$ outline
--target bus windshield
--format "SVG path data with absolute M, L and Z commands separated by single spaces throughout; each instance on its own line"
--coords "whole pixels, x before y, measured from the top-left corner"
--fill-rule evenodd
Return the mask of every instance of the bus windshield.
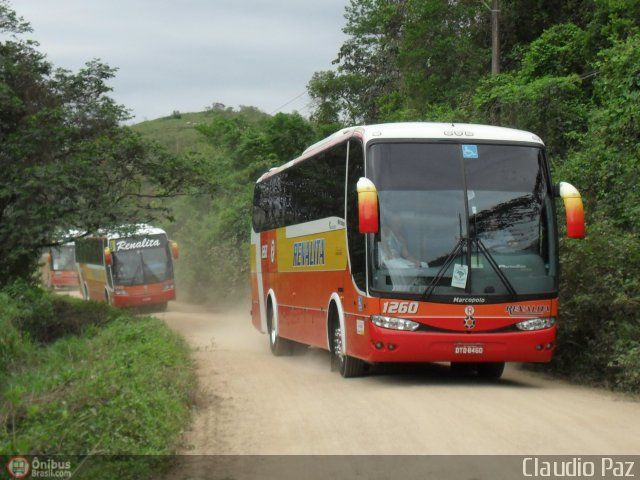
M 75 263 L 75 247 L 71 245 L 65 245 L 51 248 L 52 262 L 52 270 L 57 271 L 75 271 L 76 266 Z
M 396 293 L 422 295 L 429 289 L 436 298 L 463 295 L 491 296 L 548 294 L 557 291 L 556 276 L 557 270 L 555 226 L 543 154 L 540 148 L 514 145 L 465 145 L 450 143 L 379 143 L 371 145 L 367 162 L 367 176 L 377 185 L 380 208 L 380 233 L 369 238 L 370 289 L 382 295 Z
M 147 241 L 143 238 L 132 237 L 116 243 L 120 245 L 113 254 L 113 277 L 115 285 L 129 286 L 158 283 L 173 279 L 173 265 L 166 238 L 156 238 L 151 241 Z

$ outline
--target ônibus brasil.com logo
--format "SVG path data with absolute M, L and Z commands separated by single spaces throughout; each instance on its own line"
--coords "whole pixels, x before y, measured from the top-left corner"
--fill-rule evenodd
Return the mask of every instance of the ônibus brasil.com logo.
M 16 479 L 33 478 L 71 478 L 72 474 L 71 469 L 71 462 L 58 460 L 52 458 L 42 459 L 35 456 L 30 460 L 22 456 L 16 456 L 11 458 L 7 464 L 7 470 L 12 478 Z

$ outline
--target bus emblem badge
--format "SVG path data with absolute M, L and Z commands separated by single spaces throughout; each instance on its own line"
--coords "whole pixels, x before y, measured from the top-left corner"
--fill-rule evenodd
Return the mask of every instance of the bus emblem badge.
M 474 307 L 472 306 L 466 306 L 465 309 L 464 327 L 468 330 L 475 328 L 476 324 L 476 320 L 474 316 L 473 315 L 475 311 Z

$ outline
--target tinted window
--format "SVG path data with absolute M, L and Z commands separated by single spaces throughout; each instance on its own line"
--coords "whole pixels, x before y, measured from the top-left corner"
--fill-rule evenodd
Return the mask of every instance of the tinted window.
M 85 263 L 97 265 L 103 265 L 103 251 L 105 247 L 103 239 L 99 238 L 90 238 L 88 239 L 81 239 L 76 242 L 76 261 L 80 263 Z
M 344 218 L 344 189 L 346 158 L 346 142 L 297 164 L 256 184 L 254 192 L 253 215 L 254 230 L 261 231 L 302 223 L 333 216 Z
M 161 246 L 149 248 L 140 248 L 113 252 L 113 271 L 115 283 L 119 285 L 135 285 L 156 283 L 171 279 L 173 276 L 173 266 L 170 252 L 166 239 L 162 239 Z M 136 242 L 135 238 L 126 240 Z
M 75 270 L 75 246 L 61 246 L 59 247 L 54 247 L 51 249 L 52 259 L 52 269 L 55 270 L 66 271 L 70 271 Z
M 440 269 L 453 254 L 453 260 L 435 287 L 435 295 L 457 295 L 461 293 L 502 295 L 508 293 L 508 287 L 499 275 L 505 276 L 517 294 L 539 294 L 556 291 L 556 260 L 552 203 L 545 174 L 545 162 L 540 149 L 527 146 L 473 144 L 475 155 L 466 157 L 462 154 L 464 145 L 450 143 L 444 144 L 372 144 L 367 161 L 367 174 L 378 187 L 380 210 L 380 234 L 370 237 L 371 290 L 421 294 L 435 279 Z M 466 265 L 469 273 L 467 286 L 455 285 L 452 279 L 455 264 Z

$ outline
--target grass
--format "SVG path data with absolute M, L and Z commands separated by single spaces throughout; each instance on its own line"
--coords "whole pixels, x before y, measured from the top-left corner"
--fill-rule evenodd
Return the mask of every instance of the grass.
M 166 148 L 171 152 L 178 155 L 186 153 L 195 152 L 202 153 L 206 155 L 213 154 L 214 148 L 207 142 L 206 137 L 196 130 L 196 126 L 210 123 L 214 115 L 210 112 L 194 112 L 192 113 L 182 113 L 178 115 L 165 117 L 153 120 L 146 121 L 133 125 L 131 128 L 146 138 L 157 142 Z
M 108 308 L 110 314 L 108 319 L 100 322 L 88 317 L 86 328 L 62 335 L 49 343 L 36 343 L 29 332 L 17 329 L 9 319 L 19 317 L 22 304 L 0 293 L 0 317 L 1 337 L 9 340 L 3 344 L 4 359 L 1 365 L 0 454 L 126 455 L 122 458 L 100 457 L 88 463 L 80 478 L 112 478 L 125 472 L 132 478 L 152 478 L 150 471 L 157 471 L 167 459 L 157 456 L 175 453 L 182 432 L 189 421 L 189 411 L 195 386 L 195 374 L 185 342 L 158 320 L 151 317 L 135 318 L 126 313 Z M 75 305 L 80 312 L 93 311 L 78 300 L 51 298 L 52 305 L 63 301 L 67 314 Z

